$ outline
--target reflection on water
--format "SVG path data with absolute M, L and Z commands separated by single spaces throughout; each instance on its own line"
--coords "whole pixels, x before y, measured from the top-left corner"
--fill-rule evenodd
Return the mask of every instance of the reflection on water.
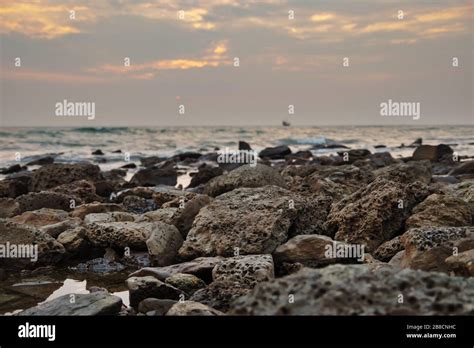
M 57 275 L 39 276 L 34 278 L 24 279 L 17 279 L 8 283 L 4 282 L 0 283 L 0 312 L 4 315 L 12 315 L 17 313 L 24 309 L 32 307 L 55 299 L 62 296 L 70 294 L 89 294 L 92 287 L 103 288 L 107 289 L 110 293 L 121 298 L 123 303 L 127 306 L 129 305 L 129 293 L 125 285 L 126 274 L 116 274 L 112 276 L 98 277 L 88 277 L 90 278 L 65 276 Z

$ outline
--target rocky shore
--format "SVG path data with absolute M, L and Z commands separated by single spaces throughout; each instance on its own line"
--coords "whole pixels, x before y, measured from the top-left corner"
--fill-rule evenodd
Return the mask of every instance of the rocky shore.
M 316 156 L 310 151 L 293 152 L 287 145 L 264 149 L 253 164 L 219 162 L 218 153 L 185 152 L 169 158 L 149 157 L 109 171 L 103 171 L 94 163 L 55 163 L 54 158 L 46 156 L 31 163 L 4 168 L 5 179 L 0 181 L 0 244 L 4 253 L 0 260 L 0 313 L 12 312 L 16 315 L 416 315 L 474 315 L 474 160 L 456 157 L 449 145 L 423 145 L 419 142 L 410 158 L 394 159 L 389 152 L 372 153 L 364 149 L 342 149 L 336 156 Z M 68 293 L 44 302 L 52 292 L 61 287 L 57 276 L 88 280 L 86 293 Z M 17 246 L 36 246 L 36 259 L 11 256 Z M 196 168 L 187 187 L 177 186 L 183 168 L 190 165 Z M 240 151 L 251 151 L 251 144 L 240 142 Z M 128 302 L 112 293 L 125 291 Z M 130 180 L 126 180 L 128 170 L 135 170 Z

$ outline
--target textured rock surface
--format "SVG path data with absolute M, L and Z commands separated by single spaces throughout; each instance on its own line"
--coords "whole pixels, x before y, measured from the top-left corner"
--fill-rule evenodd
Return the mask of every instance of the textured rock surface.
M 258 164 L 256 166 L 244 165 L 226 174 L 217 177 L 208 182 L 204 189 L 204 193 L 210 196 L 214 197 L 241 187 L 260 187 L 268 185 L 273 185 L 282 187 L 286 187 L 283 177 L 274 169 L 266 165 Z
M 35 227 L 23 225 L 13 222 L 0 219 L 0 245 L 15 245 L 13 246 L 24 245 L 28 246 L 37 245 L 38 259 L 37 261 L 32 261 L 33 255 L 29 258 L 5 257 L 0 259 L 0 264 L 7 268 L 13 268 L 18 269 L 36 267 L 46 264 L 54 264 L 61 260 L 65 252 L 64 247 L 53 238 L 50 236 L 37 230 Z
M 468 249 L 474 248 L 474 227 L 425 227 L 423 228 L 412 228 L 401 236 L 401 240 L 405 248 L 405 252 L 401 261 L 401 266 L 428 271 L 447 271 L 447 266 L 445 260 L 455 252 L 462 252 Z
M 20 206 L 18 202 L 17 202 L 12 198 L 0 198 L 0 218 L 9 218 L 14 216 L 20 213 Z
M 69 294 L 44 303 L 35 307 L 30 308 L 19 313 L 20 316 L 62 316 L 66 315 L 81 316 L 108 315 L 114 315 L 118 314 L 122 306 L 122 301 L 120 297 L 114 296 L 101 291 L 89 294 L 74 294 L 75 301 L 71 303 L 71 298 Z
M 196 216 L 202 208 L 211 202 L 211 198 L 206 195 L 197 195 L 186 201 L 184 201 L 184 206 L 177 209 L 170 220 L 170 223 L 176 226 L 181 233 L 184 239 L 187 235 L 192 226 L 193 223 Z
M 162 185 L 175 186 L 177 182 L 177 172 L 172 165 L 167 165 L 159 168 L 151 167 L 142 169 L 135 174 L 132 178 L 130 182 L 135 185 L 140 186 L 151 186 Z
M 447 145 L 443 144 L 437 145 L 421 145 L 417 147 L 413 154 L 412 158 L 415 160 L 429 160 L 435 162 L 440 160 L 446 156 L 450 156 L 453 154 L 453 150 Z
M 393 181 L 389 181 L 382 178 L 378 178 L 366 187 L 333 205 L 326 226 L 330 235 L 335 235 L 334 239 L 347 242 L 365 244 L 368 252 L 376 249 L 382 243 L 393 238 L 402 229 L 404 221 L 408 218 L 413 207 L 424 199 L 429 194 L 424 185 L 419 182 L 412 183 L 408 185 Z
M 73 255 L 77 255 L 86 251 L 90 244 L 85 240 L 86 229 L 83 227 L 77 227 L 63 232 L 57 237 L 57 241 L 63 245 L 66 251 Z
M 176 273 L 167 278 L 166 278 L 165 282 L 183 291 L 188 295 L 192 295 L 196 291 L 202 288 L 206 287 L 206 283 L 202 280 L 194 275 L 190 274 L 180 273 Z
M 252 289 L 240 282 L 224 281 L 217 281 L 212 283 L 207 287 L 197 291 L 191 296 L 190 300 L 205 304 L 206 305 L 221 311 L 226 312 L 230 307 L 231 303 L 239 297 L 248 293 Z
M 374 253 L 374 257 L 382 261 L 387 262 L 391 260 L 396 254 L 402 250 L 404 250 L 404 246 L 399 235 L 396 237 L 383 243 L 376 249 Z
M 294 274 L 258 285 L 252 292 L 234 302 L 230 314 L 265 315 L 413 315 L 463 315 L 472 314 L 474 307 L 472 300 L 474 296 L 474 278 L 467 279 L 459 277 L 450 277 L 441 273 L 431 273 L 406 269 L 402 270 L 387 266 L 375 269 L 366 265 L 332 265 L 321 269 L 304 269 Z M 403 303 L 398 303 L 399 295 L 403 295 Z M 289 301 L 289 295 L 293 295 L 294 301 Z
M 169 299 L 174 300 L 179 300 L 179 298 L 182 293 L 182 291 L 151 276 L 147 276 L 143 277 L 132 277 L 127 279 L 126 284 L 129 290 L 130 305 L 135 308 L 143 300 L 147 298 Z
M 474 249 L 470 249 L 470 250 L 462 252 L 456 255 L 449 256 L 445 261 L 446 264 L 449 271 L 453 271 L 457 275 L 469 277 L 474 277 Z
M 166 314 L 168 316 L 214 316 L 223 315 L 225 314 L 215 309 L 198 302 L 192 301 L 185 301 L 181 303 L 179 302 L 173 305 Z
M 173 263 L 176 258 L 179 249 L 183 243 L 183 239 L 179 231 L 175 226 L 166 224 L 162 222 L 153 222 L 154 226 L 146 242 L 147 247 L 153 261 L 158 266 L 166 266 Z
M 30 191 L 36 191 L 45 190 L 56 187 L 60 185 L 71 183 L 80 180 L 97 181 L 103 179 L 99 166 L 88 163 L 78 163 L 74 164 L 52 164 L 46 165 L 33 172 L 31 180 Z
M 449 195 L 433 194 L 426 198 L 423 202 L 418 205 L 413 209 L 412 214 L 407 220 L 405 224 L 407 229 L 418 227 L 426 227 L 430 226 L 434 227 L 451 226 L 455 227 L 462 226 L 466 226 L 471 224 L 472 220 L 471 210 L 469 204 L 459 198 L 455 198 Z
M 285 262 L 290 263 L 300 263 L 307 266 L 318 266 L 336 262 L 344 262 L 354 261 L 359 257 L 363 257 L 363 255 L 356 255 L 353 253 L 347 256 L 353 256 L 351 257 L 346 257 L 346 255 L 341 255 L 341 257 L 335 257 L 338 255 L 326 254 L 327 251 L 337 250 L 349 246 L 344 243 L 333 241 L 330 237 L 319 235 L 300 235 L 292 238 L 285 243 L 281 245 L 274 251 L 273 256 L 276 262 L 281 263 Z
M 101 247 L 112 247 L 123 248 L 127 247 L 138 250 L 145 250 L 147 246 L 146 241 L 155 230 L 159 236 L 160 227 L 158 223 L 148 222 L 127 222 L 93 223 L 87 225 L 86 237 L 91 243 L 93 245 Z M 153 248 L 154 252 L 159 249 Z
M 297 213 L 296 209 L 291 209 L 289 203 L 294 198 L 291 192 L 276 186 L 266 186 L 261 188 L 241 188 L 221 195 L 208 205 L 201 209 L 195 220 L 179 253 L 184 258 L 194 258 L 200 256 L 213 256 L 217 255 L 232 256 L 238 247 L 239 254 L 261 254 L 270 253 L 287 238 L 289 228 L 296 217 Z
M 268 147 L 261 151 L 260 150 L 259 157 L 261 158 L 278 159 L 282 159 L 287 155 L 291 154 L 291 150 L 288 146 L 284 145 L 273 147 Z
M 41 192 L 33 192 L 17 197 L 16 202 L 20 205 L 19 210 L 22 212 L 36 210 L 44 208 L 57 209 L 61 210 L 70 211 L 71 209 L 71 203 L 74 202 L 78 204 L 83 203 L 76 197 L 67 195 L 60 193 L 45 191 Z
M 67 212 L 63 210 L 44 208 L 36 210 L 25 212 L 11 219 L 11 221 L 36 227 L 40 227 L 44 226 L 58 223 L 66 220 L 70 217 Z
M 141 313 L 145 313 L 148 315 L 153 315 L 160 316 L 165 315 L 168 311 L 177 301 L 173 300 L 165 299 L 147 298 L 140 302 L 138 306 L 138 311 Z
M 121 205 L 109 203 L 90 203 L 88 204 L 84 204 L 76 207 L 71 213 L 71 217 L 78 217 L 82 219 L 88 214 L 97 213 L 103 213 L 120 211 L 124 211 L 124 209 Z
M 224 171 L 221 167 L 212 167 L 208 165 L 203 165 L 205 166 L 200 167 L 198 172 L 193 174 L 189 185 L 188 188 L 193 188 L 207 183 L 212 179 L 215 177 L 222 175 Z
M 432 175 L 432 169 L 430 161 L 426 160 L 424 161 L 412 161 L 405 163 L 399 163 L 384 167 L 375 171 L 374 174 L 378 177 L 382 177 L 388 180 L 396 181 L 407 184 L 415 181 L 419 181 L 429 185 Z
M 238 256 L 224 259 L 215 266 L 212 272 L 214 282 L 215 281 L 220 281 L 239 282 L 249 287 L 253 287 L 257 284 L 264 281 L 270 280 L 274 278 L 274 267 L 273 260 L 271 255 L 248 255 L 244 256 Z

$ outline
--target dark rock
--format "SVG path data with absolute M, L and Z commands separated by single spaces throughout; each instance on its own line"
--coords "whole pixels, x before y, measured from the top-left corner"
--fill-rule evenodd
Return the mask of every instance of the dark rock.
M 33 172 L 31 179 L 30 191 L 43 191 L 60 185 L 74 182 L 80 180 L 86 180 L 94 182 L 102 179 L 100 168 L 96 165 L 88 163 L 78 163 L 74 164 L 52 164 L 46 165 Z
M 288 146 L 284 145 L 279 145 L 281 146 L 273 147 L 268 147 L 263 150 L 259 153 L 259 157 L 261 158 L 278 159 L 284 159 L 286 155 L 287 155 L 291 154 L 291 150 Z
M 201 167 L 200 167 L 198 172 L 196 173 L 191 174 L 192 178 L 188 188 L 193 188 L 198 186 L 202 184 L 205 184 L 210 180 L 215 177 L 222 175 L 224 171 L 221 167 L 213 167 L 206 165 Z
M 469 174 L 474 174 L 474 161 L 470 160 L 472 161 L 461 162 L 461 164 L 449 172 L 449 175 L 455 176 Z
M 163 161 L 164 159 L 161 158 L 157 156 L 152 156 L 148 157 L 145 157 L 140 159 L 141 163 L 144 167 L 150 167 Z
M 54 157 L 50 156 L 45 156 L 47 157 L 42 157 L 31 161 L 25 164 L 28 166 L 33 166 L 38 165 L 40 166 L 54 163 L 55 160 Z
M 128 169 L 132 169 L 137 168 L 137 165 L 134 163 L 128 163 L 120 167 L 123 168 Z
M 90 154 L 95 155 L 99 155 L 101 156 L 105 154 L 101 151 L 103 150 L 98 149 L 94 151 Z
M 198 302 L 192 301 L 185 301 L 183 302 L 179 302 L 173 305 L 166 314 L 168 316 L 216 316 L 223 315 L 225 314 L 215 309 Z
M 175 226 L 163 223 L 164 222 L 154 222 L 154 227 L 146 241 L 148 251 L 152 259 L 157 266 L 166 266 L 172 264 L 175 260 L 179 249 L 183 243 L 183 239 L 179 231 Z
M 238 145 L 238 149 L 240 150 L 244 150 L 249 151 L 253 149 L 251 147 L 247 142 L 243 141 L 239 141 Z
M 432 175 L 431 166 L 431 162 L 424 160 L 426 161 L 410 161 L 406 163 L 399 163 L 393 164 L 383 168 L 374 171 L 375 176 L 378 177 L 407 184 L 417 181 L 427 184 L 429 184 L 431 180 Z
M 153 186 L 162 185 L 175 186 L 177 183 L 177 172 L 172 163 L 167 165 L 159 168 L 155 167 L 151 167 L 143 169 L 137 172 L 132 178 L 130 182 L 133 184 L 140 186 Z
M 228 281 L 215 281 L 205 288 L 196 291 L 190 298 L 191 301 L 195 301 L 206 305 L 221 311 L 226 312 L 230 307 L 232 302 L 238 298 L 248 293 L 251 289 L 243 283 Z
M 19 204 L 21 213 L 27 211 L 37 210 L 43 208 L 57 209 L 61 210 L 70 211 L 71 209 L 71 199 L 77 204 L 81 204 L 83 202 L 76 197 L 59 193 L 47 191 L 41 192 L 33 192 L 20 196 L 16 198 L 16 202 Z
M 412 156 L 413 160 L 429 160 L 433 162 L 436 162 L 442 159 L 445 155 L 452 156 L 453 152 L 450 146 L 443 144 L 434 146 L 432 145 L 421 145 L 417 147 Z
M 384 262 L 388 262 L 389 261 L 399 252 L 403 250 L 404 250 L 404 246 L 402 242 L 401 243 L 400 235 L 396 237 L 383 243 L 376 249 L 374 253 L 374 257 Z
M 88 273 L 103 274 L 101 275 L 119 272 L 123 271 L 126 267 L 120 263 L 113 261 L 111 261 L 105 258 L 97 258 L 88 261 L 84 263 L 81 263 L 75 266 L 70 268 L 72 270 L 81 273 Z
M 176 273 L 167 278 L 166 278 L 165 282 L 181 290 L 187 294 L 187 295 L 191 295 L 198 290 L 206 287 L 206 283 L 202 280 L 194 275 L 190 274 L 180 273 Z
M 7 218 L 12 217 L 19 214 L 20 212 L 20 206 L 18 202 L 11 198 L 0 198 L 0 218 Z
M 10 174 L 18 172 L 24 169 L 23 168 L 20 164 L 16 164 L 7 168 L 0 170 L 0 174 Z
M 71 295 L 65 295 L 50 301 L 41 304 L 37 306 L 23 311 L 18 314 L 21 316 L 82 316 L 105 315 L 116 315 L 121 309 L 122 305 L 122 301 L 119 297 L 108 294 L 104 292 L 96 292 L 89 294 L 74 294 L 74 303 L 71 299 Z
M 195 152 L 186 152 L 175 155 L 171 158 L 179 161 L 183 161 L 187 159 L 197 159 L 201 157 L 202 155 L 201 153 Z
M 154 200 L 152 199 L 147 199 L 137 196 L 131 195 L 127 195 L 123 200 L 123 205 L 126 210 L 130 212 L 139 214 L 143 214 L 147 212 L 152 211 L 158 208 Z
M 139 303 L 138 307 L 138 311 L 145 314 L 150 313 L 154 315 L 160 316 L 165 315 L 168 311 L 177 301 L 168 299 L 146 298 Z
M 174 300 L 178 300 L 183 293 L 182 291 L 151 276 L 147 276 L 143 277 L 132 277 L 127 279 L 126 283 L 129 290 L 130 304 L 133 307 L 137 307 L 141 301 L 147 298 L 168 299 Z

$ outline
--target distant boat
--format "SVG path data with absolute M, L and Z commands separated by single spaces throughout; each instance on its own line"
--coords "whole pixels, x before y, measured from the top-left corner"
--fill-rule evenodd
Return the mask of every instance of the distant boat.
M 282 121 L 282 126 L 287 127 L 289 127 L 291 124 L 290 123 L 286 121 Z

